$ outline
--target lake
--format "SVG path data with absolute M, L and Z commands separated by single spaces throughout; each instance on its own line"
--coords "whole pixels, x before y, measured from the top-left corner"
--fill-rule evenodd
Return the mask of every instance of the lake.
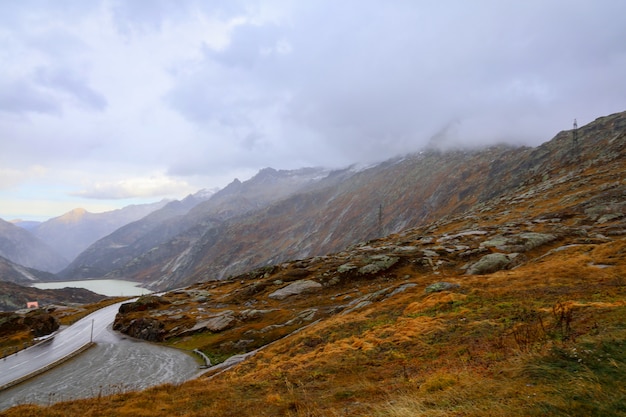
M 110 296 L 138 296 L 150 293 L 153 291 L 140 287 L 139 288 L 140 283 L 125 280 L 107 279 L 101 280 L 87 280 L 71 281 L 49 282 L 45 282 L 33 284 L 32 286 L 41 289 L 58 289 L 67 287 L 84 288 L 99 294 Z

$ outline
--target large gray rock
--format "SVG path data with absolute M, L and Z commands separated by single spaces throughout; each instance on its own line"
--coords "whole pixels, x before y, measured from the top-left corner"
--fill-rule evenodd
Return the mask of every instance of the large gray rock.
M 189 329 L 178 335 L 183 335 L 195 333 L 201 331 L 208 330 L 214 333 L 218 333 L 222 331 L 226 330 L 234 326 L 236 320 L 234 316 L 234 312 L 231 310 L 226 310 L 213 317 L 203 321 L 199 322 L 190 329 Z
M 322 288 L 321 284 L 317 282 L 308 280 L 300 280 L 292 283 L 287 286 L 280 289 L 270 294 L 268 297 L 277 300 L 282 300 L 288 297 L 301 294 L 315 292 Z
M 511 266 L 512 262 L 518 255 L 517 253 L 511 254 L 494 253 L 483 256 L 480 260 L 469 267 L 466 274 L 473 275 L 478 275 L 489 274 L 500 270 L 509 268 Z
M 506 236 L 497 235 L 486 241 L 482 242 L 480 246 L 486 248 L 492 247 L 502 251 L 513 252 L 525 252 L 534 249 L 557 239 L 557 236 L 550 234 L 529 232 L 516 235 Z
M 232 310 L 227 313 L 224 313 L 205 322 L 204 327 L 208 330 L 215 333 L 220 332 L 229 328 L 234 327 L 235 319 L 232 314 Z

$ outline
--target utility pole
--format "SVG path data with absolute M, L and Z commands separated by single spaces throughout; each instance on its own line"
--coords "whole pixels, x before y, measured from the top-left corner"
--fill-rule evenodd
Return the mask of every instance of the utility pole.
M 573 124 L 572 136 L 573 140 L 573 144 L 574 148 L 577 148 L 578 144 L 578 128 L 577 121 L 575 118 Z
M 93 331 L 94 323 L 94 319 L 92 319 L 91 326 L 91 332 L 90 339 L 90 343 L 93 343 Z
M 378 216 L 378 233 L 379 237 L 382 237 L 383 233 L 382 220 L 382 216 L 383 208 L 382 204 L 379 205 Z

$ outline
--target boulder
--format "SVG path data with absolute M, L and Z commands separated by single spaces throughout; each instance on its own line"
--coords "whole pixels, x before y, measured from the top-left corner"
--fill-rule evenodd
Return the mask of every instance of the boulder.
M 358 269 L 360 274 L 374 274 L 388 269 L 396 263 L 398 262 L 398 258 L 385 255 L 375 255 L 370 258 L 370 263 Z
M 469 267 L 467 271 L 467 275 L 479 275 L 488 274 L 511 267 L 512 261 L 519 255 L 516 253 L 511 254 L 493 253 L 483 256 L 480 260 Z
M 317 291 L 322 288 L 321 284 L 317 282 L 309 280 L 300 280 L 292 283 L 270 294 L 268 297 L 272 299 L 278 300 L 282 300 L 288 297 Z
M 228 329 L 234 326 L 236 320 L 233 315 L 233 311 L 227 310 L 216 316 L 200 323 L 193 327 L 195 330 L 204 329 L 208 330 L 214 333 L 217 333 Z
M 131 320 L 129 323 L 121 321 L 116 317 L 116 321 L 114 322 L 113 329 L 133 337 L 149 341 L 160 342 L 165 339 L 165 335 L 164 324 L 158 320 L 153 318 L 142 318 Z
M 425 290 L 426 293 L 431 293 L 445 291 L 449 291 L 451 290 L 460 288 L 460 285 L 455 283 L 443 282 L 437 282 L 432 284 L 431 284 L 426 287 Z

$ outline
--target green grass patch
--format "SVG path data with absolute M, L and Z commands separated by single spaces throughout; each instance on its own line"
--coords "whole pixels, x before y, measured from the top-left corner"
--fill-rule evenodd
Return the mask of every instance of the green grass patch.
M 613 339 L 590 343 L 583 343 L 553 348 L 550 353 L 528 364 L 524 372 L 531 381 L 545 389 L 545 399 L 534 405 L 530 411 L 535 415 L 574 416 L 626 416 L 626 387 L 624 383 L 626 374 L 626 341 Z

